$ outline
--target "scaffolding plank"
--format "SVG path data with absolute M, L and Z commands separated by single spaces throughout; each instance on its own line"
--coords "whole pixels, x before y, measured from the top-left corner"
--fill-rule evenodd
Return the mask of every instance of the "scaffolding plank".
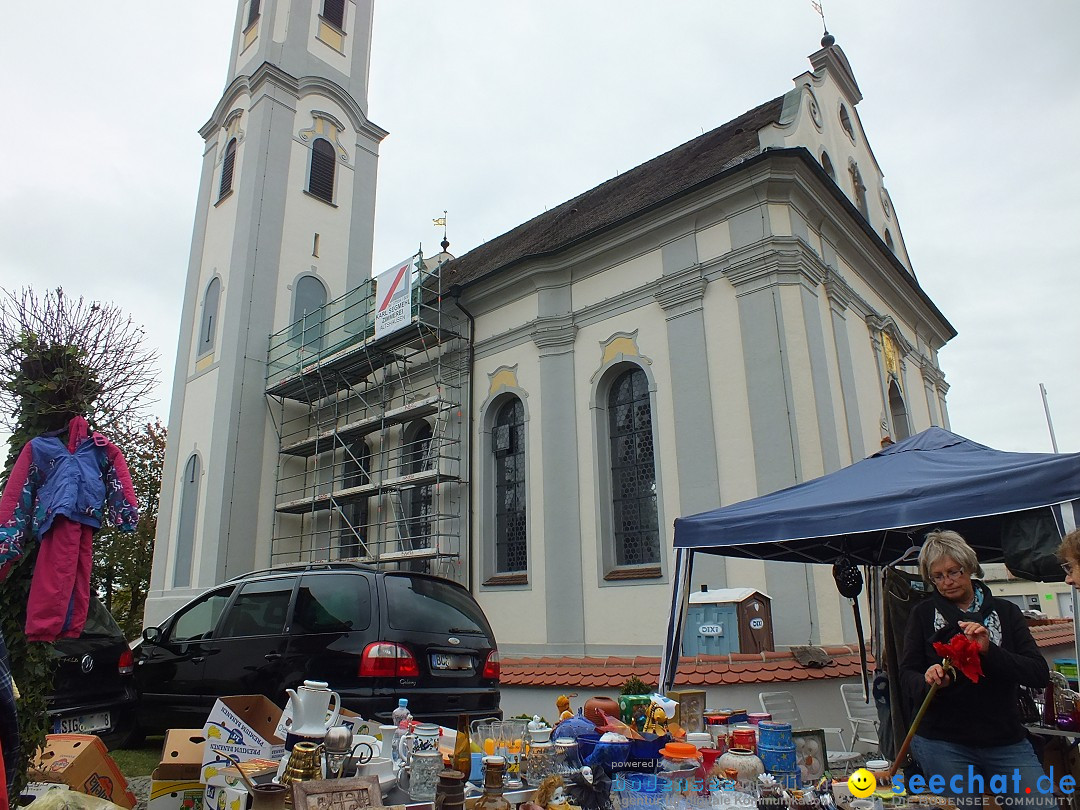
M 450 407 L 451 403 L 442 402 L 440 397 L 435 395 L 385 412 L 383 416 L 372 416 L 325 430 L 313 437 L 282 446 L 280 452 L 287 455 L 309 457 L 318 452 L 325 451 L 334 447 L 334 436 L 339 437 L 343 442 L 362 437 L 378 431 L 385 425 L 398 424 L 427 416 L 435 413 L 442 407 Z
M 336 489 L 331 493 L 325 493 L 292 500 L 275 505 L 275 510 L 280 513 L 302 514 L 308 512 L 330 510 L 336 505 L 348 504 L 370 496 L 381 491 L 398 491 L 445 481 L 458 481 L 457 476 L 442 474 L 437 470 L 430 469 L 386 479 L 380 482 L 367 483 L 351 487 Z
M 410 349 L 417 351 L 431 348 L 458 336 L 454 331 L 435 327 L 422 321 L 415 321 L 412 325 L 377 340 L 370 339 L 346 345 L 324 356 L 318 355 L 292 373 L 267 386 L 266 393 L 275 396 L 309 402 L 331 395 L 345 386 L 341 386 L 327 391 L 323 383 L 327 376 L 337 380 L 348 378 L 355 380 L 358 375 L 364 377 L 398 359 L 400 349 Z

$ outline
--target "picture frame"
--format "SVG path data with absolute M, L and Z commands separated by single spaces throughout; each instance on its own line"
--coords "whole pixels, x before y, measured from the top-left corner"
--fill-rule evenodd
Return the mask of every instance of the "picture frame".
M 294 782 L 292 786 L 293 800 L 293 810 L 364 810 L 364 808 L 382 808 L 383 804 L 378 779 L 373 776 L 359 776 L 341 779 L 321 780 Z
M 687 732 L 701 732 L 705 731 L 706 692 L 704 690 L 686 689 L 668 691 L 665 696 L 678 703 L 674 721 Z
M 823 729 L 792 730 L 796 751 L 796 762 L 799 773 L 800 782 L 804 784 L 816 782 L 822 778 L 828 769 L 828 753 L 826 743 L 825 733 Z

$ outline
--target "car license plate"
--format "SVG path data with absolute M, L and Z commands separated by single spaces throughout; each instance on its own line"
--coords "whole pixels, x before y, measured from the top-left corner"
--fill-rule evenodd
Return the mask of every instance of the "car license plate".
M 444 654 L 431 654 L 431 660 L 433 669 L 444 670 L 468 670 L 472 668 L 472 661 L 471 657 L 466 655 Z
M 110 712 L 105 711 L 67 718 L 56 719 L 53 723 L 53 733 L 65 733 L 88 734 L 109 729 L 112 726 Z

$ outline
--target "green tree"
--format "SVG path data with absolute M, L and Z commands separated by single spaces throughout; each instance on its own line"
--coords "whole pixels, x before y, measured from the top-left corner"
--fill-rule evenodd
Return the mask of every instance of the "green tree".
M 143 330 L 113 305 L 69 298 L 60 287 L 39 295 L 28 287 L 16 292 L 0 291 L 0 419 L 12 433 L 3 477 L 5 486 L 14 463 L 26 442 L 42 433 L 62 429 L 74 415 L 84 414 L 96 429 L 106 432 L 139 412 L 156 383 L 156 354 L 143 346 Z M 21 748 L 15 783 L 8 788 L 16 797 L 25 783 L 27 761 L 43 743 L 47 729 L 47 697 L 52 687 L 51 644 L 27 641 L 24 631 L 28 596 L 38 549 L 33 537 L 24 543 L 23 554 L 0 586 L 0 626 L 9 650 L 12 675 L 20 690 L 18 713 Z
M 123 449 L 139 504 L 140 520 L 135 532 L 121 532 L 111 527 L 103 530 L 95 537 L 92 581 L 96 591 L 129 639 L 137 637 L 141 631 L 145 601 L 148 594 L 166 440 L 166 427 L 157 419 L 113 437 L 113 441 Z

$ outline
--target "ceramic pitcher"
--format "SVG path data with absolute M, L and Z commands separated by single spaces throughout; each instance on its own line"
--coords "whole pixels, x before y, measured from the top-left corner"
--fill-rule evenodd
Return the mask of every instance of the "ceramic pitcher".
M 326 682 L 306 680 L 297 690 L 286 689 L 293 708 L 293 718 L 290 730 L 291 734 L 303 737 L 323 738 L 330 727 L 336 725 L 340 711 L 340 696 L 331 690 Z M 331 712 L 331 702 L 334 706 Z

